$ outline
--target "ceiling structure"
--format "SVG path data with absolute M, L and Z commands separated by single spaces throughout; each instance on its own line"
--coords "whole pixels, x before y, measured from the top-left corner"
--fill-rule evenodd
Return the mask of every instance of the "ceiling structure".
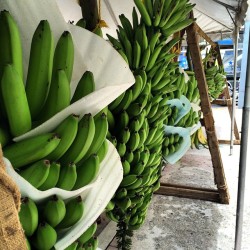
M 250 14 L 248 10 L 248 4 L 250 4 L 250 0 L 190 0 L 191 3 L 195 3 L 194 14 L 197 23 L 202 29 L 206 33 L 213 39 L 217 39 L 229 38 L 233 36 L 233 32 L 236 24 L 240 27 L 244 24 L 244 20 L 250 21 Z M 132 18 L 132 11 L 134 4 L 133 0 L 101 0 L 101 19 L 105 20 L 109 28 L 103 28 L 104 35 L 107 33 L 113 36 L 116 36 L 116 28 L 119 23 L 119 15 L 123 13 L 131 20 Z M 78 21 L 81 17 L 81 10 L 76 0 L 56 0 L 61 10 L 66 21 Z

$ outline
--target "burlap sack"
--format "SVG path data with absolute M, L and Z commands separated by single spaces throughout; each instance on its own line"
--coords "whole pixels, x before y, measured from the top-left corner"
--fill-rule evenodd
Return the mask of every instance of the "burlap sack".
M 13 181 L 7 174 L 5 170 L 5 167 L 2 154 L 1 145 L 0 146 L 0 250 L 27 250 L 26 242 L 23 230 L 19 221 L 18 212 L 20 208 L 20 200 L 21 196 L 19 191 L 16 185 Z

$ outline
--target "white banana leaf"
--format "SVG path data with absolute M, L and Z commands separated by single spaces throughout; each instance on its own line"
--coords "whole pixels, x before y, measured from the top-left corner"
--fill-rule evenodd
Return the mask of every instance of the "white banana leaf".
M 87 70 L 92 71 L 94 75 L 96 84 L 96 91 L 87 97 L 83 98 L 73 105 L 72 105 L 64 112 L 57 116 L 53 117 L 48 121 L 37 128 L 15 139 L 20 140 L 34 135 L 49 131 L 54 128 L 65 118 L 71 113 L 75 113 L 81 116 L 87 113 L 95 114 L 115 99 L 134 83 L 134 77 L 127 64 L 116 50 L 106 41 L 100 37 L 82 28 L 66 23 L 57 5 L 56 1 L 46 0 L 39 1 L 29 0 L 6 0 L 0 2 L 0 10 L 8 10 L 14 18 L 18 24 L 21 36 L 23 52 L 23 57 L 24 75 L 26 79 L 32 37 L 35 30 L 41 20 L 45 19 L 49 21 L 54 36 L 55 44 L 63 32 L 67 30 L 71 32 L 75 47 L 74 58 L 74 66 L 71 84 L 71 91 L 73 94 L 77 84 L 83 73 Z

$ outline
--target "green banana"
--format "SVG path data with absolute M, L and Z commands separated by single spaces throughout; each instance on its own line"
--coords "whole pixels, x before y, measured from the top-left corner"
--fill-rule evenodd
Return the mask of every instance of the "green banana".
M 8 146 L 3 149 L 4 156 L 9 159 L 12 164 L 14 168 L 19 168 L 39 160 L 46 157 L 49 154 L 57 147 L 60 141 L 60 139 L 56 134 L 50 133 L 45 133 L 47 134 L 43 134 L 26 139 L 22 141 L 17 142 Z
M 139 20 L 138 21 L 138 16 L 136 10 L 136 9 L 134 6 L 132 12 L 132 18 L 133 28 L 135 31 L 138 26 Z
M 161 42 L 158 46 L 157 44 L 157 47 L 153 50 L 149 59 L 149 61 L 147 65 L 146 70 L 147 72 L 151 70 L 155 64 L 157 59 L 160 54 L 163 47 L 163 45 Z
M 77 178 L 73 190 L 78 189 L 92 182 L 96 177 L 99 171 L 100 164 L 99 162 L 99 158 L 97 154 L 94 154 L 89 157 L 82 163 L 78 165 L 76 169 L 77 173 Z
M 66 203 L 66 213 L 64 218 L 63 219 L 57 226 L 58 229 L 67 228 L 71 227 L 72 226 L 80 220 L 83 215 L 84 209 L 84 204 L 82 200 L 81 196 L 77 196 Z
M 115 129 L 116 123 L 115 118 L 111 111 L 108 109 L 107 112 L 107 118 L 108 122 L 109 130 L 112 131 Z
M 79 245 L 78 241 L 76 241 L 71 244 L 66 248 L 64 249 L 67 250 L 77 250 L 78 245 Z
M 86 28 L 86 20 L 82 18 L 80 19 L 79 19 L 75 25 L 81 27 L 82 28 Z
M 140 137 L 138 132 L 136 131 L 135 131 L 131 133 L 129 140 L 127 143 L 128 148 L 132 151 L 136 150 L 140 142 Z
M 133 50 L 133 57 L 132 68 L 135 69 L 139 68 L 139 66 L 141 59 L 141 49 L 140 45 L 137 40 L 134 41 Z
M 149 46 L 148 46 L 143 53 L 141 58 L 139 67 L 143 69 L 146 69 L 147 66 L 150 58 L 151 51 Z
M 119 141 L 126 143 L 127 143 L 130 137 L 130 131 L 128 127 L 126 127 L 120 132 L 119 137 Z
M 93 73 L 89 71 L 85 71 L 82 76 L 78 83 L 73 96 L 71 100 L 71 104 L 77 101 L 91 93 L 95 91 L 95 84 L 94 77 Z
M 136 117 L 134 117 L 134 118 L 130 120 L 129 126 L 129 130 L 132 132 L 138 131 L 140 128 L 140 122 L 138 118 Z
M 97 227 L 97 223 L 96 222 L 92 224 L 78 239 L 78 240 L 80 244 L 84 244 L 93 237 L 93 236 L 96 231 Z
M 93 140 L 87 152 L 83 157 L 81 161 L 85 161 L 90 155 L 95 154 L 96 154 L 106 138 L 108 127 L 107 117 L 105 113 L 101 113 L 99 116 L 95 116 L 94 118 L 95 122 L 95 131 Z
M 59 179 L 61 164 L 58 162 L 51 162 L 49 170 L 49 172 L 48 176 L 41 186 L 39 186 L 39 190 L 47 190 L 52 188 L 55 187 Z
M 127 195 L 127 191 L 125 187 L 121 188 L 120 188 L 116 191 L 115 196 L 116 199 L 122 199 L 126 197 Z
M 12 136 L 18 136 L 27 132 L 31 129 L 31 117 L 27 99 L 24 86 L 23 81 L 20 75 L 13 64 L 6 64 L 3 70 L 3 73 L 1 81 L 1 91 L 4 105 L 7 116 L 10 129 Z
M 46 203 L 43 209 L 43 217 L 47 223 L 53 227 L 55 227 L 61 222 L 64 217 L 66 213 L 66 209 L 64 201 L 56 195 L 53 195 Z
M 43 122 L 49 119 L 56 114 L 62 110 L 70 105 L 70 100 L 71 96 L 70 89 L 70 84 L 68 78 L 66 74 L 66 71 L 60 69 L 54 72 L 53 73 L 53 77 L 51 81 L 51 86 L 48 95 L 47 99 L 41 112 L 44 114 L 41 117 L 40 122 Z
M 115 201 L 117 206 L 123 211 L 125 212 L 132 204 L 130 199 L 129 197 L 125 197 L 124 199 L 117 200 Z
M 153 35 L 149 41 L 149 45 L 151 53 L 154 51 L 156 45 L 159 40 L 160 36 L 161 36 L 160 31 L 156 31 Z
M 125 176 L 122 181 L 120 185 L 120 187 L 126 187 L 133 184 L 137 181 L 138 177 L 137 175 L 131 174 L 126 176 Z
M 110 42 L 113 46 L 115 49 L 119 50 L 123 50 L 123 47 L 121 43 L 115 38 L 108 34 L 107 35 L 107 36 Z
M 0 31 L 1 35 L 0 46 L 0 79 L 2 79 L 5 64 L 12 64 L 13 66 L 16 70 L 21 79 L 23 80 L 23 74 L 22 53 L 22 49 L 21 40 L 18 27 L 16 22 L 9 12 L 9 11 L 4 10 L 0 12 Z
M 56 185 L 56 187 L 60 188 L 61 189 L 68 190 L 68 191 L 72 190 L 76 182 L 77 178 L 77 174 L 76 165 L 73 163 L 69 163 L 69 164 L 61 166 L 61 169 L 58 181 Z
M 49 174 L 50 166 L 50 161 L 48 160 L 41 160 L 39 161 L 34 163 L 26 168 L 27 169 L 21 170 L 20 169 L 19 174 L 31 184 L 35 187 L 38 188 L 44 183 L 47 178 Z
M 161 20 L 162 13 L 164 5 L 165 0 L 155 0 L 154 3 L 154 7 L 153 9 L 154 13 L 154 17 L 153 24 L 156 28 L 158 26 Z
M 121 130 L 128 126 L 129 122 L 129 116 L 126 110 L 122 110 L 119 116 L 117 123 L 118 130 Z
M 22 198 L 21 199 L 21 205 L 19 213 L 19 219 L 21 223 L 23 229 L 26 236 L 30 236 L 33 235 L 33 234 L 37 228 L 38 224 L 38 210 L 36 205 L 34 201 L 28 197 L 24 197 Z
M 126 151 L 126 143 L 122 142 L 118 142 L 116 147 L 118 152 L 121 158 L 122 157 L 125 155 Z
M 106 138 L 97 152 L 98 158 L 99 156 L 99 162 L 101 163 L 103 161 L 107 154 L 109 145 L 108 142 L 108 141 Z
M 147 131 L 143 128 L 142 128 L 137 132 L 139 133 L 140 141 L 137 147 L 140 148 L 143 144 L 144 146 L 144 144 L 146 140 L 148 135 Z
M 140 114 L 143 108 L 142 104 L 137 102 L 135 102 L 131 104 L 127 109 L 127 113 L 128 113 L 130 117 L 137 116 Z
M 143 82 L 142 77 L 140 75 L 136 75 L 135 78 L 135 82 L 133 86 L 132 87 L 133 96 L 132 101 L 135 101 L 140 94 L 142 90 L 144 85 Z
M 47 223 L 45 222 L 40 222 L 38 226 L 37 230 L 34 235 L 31 242 L 34 247 L 39 250 L 48 250 L 52 248 L 55 244 L 57 240 L 57 234 L 56 230 Z
M 130 173 L 133 174 L 134 174 L 139 176 L 144 170 L 145 166 L 144 162 L 140 162 L 142 161 L 138 162 L 133 166 L 131 168 Z
M 142 176 L 138 176 L 137 179 L 133 184 L 126 186 L 126 189 L 129 190 L 136 189 L 140 187 L 142 183 Z
M 151 0 L 144 0 L 144 4 L 151 18 L 153 18 L 154 15 L 153 10 L 153 1 Z
M 127 17 L 126 18 L 124 14 L 120 14 L 122 15 L 119 15 L 119 18 L 126 34 L 130 41 L 134 40 L 133 39 L 133 30 L 132 25 Z
M 121 102 L 115 107 L 117 108 L 111 109 L 114 114 L 118 114 L 119 113 L 123 110 L 125 110 L 129 107 L 131 102 L 132 102 L 133 97 L 133 93 L 132 89 L 130 89 L 126 91 L 124 97 L 123 97 Z
M 125 176 L 129 174 L 130 170 L 130 163 L 126 160 L 123 158 L 121 160 L 123 168 L 123 175 Z
M 53 160 L 57 160 L 62 157 L 65 153 L 70 147 L 74 140 L 77 134 L 78 126 L 78 116 L 77 116 L 73 114 L 64 119 L 54 131 L 54 132 L 60 136 L 61 140 L 59 144 L 55 150 L 47 156 L 48 159 Z
M 45 102 L 47 97 L 50 84 L 52 71 L 53 57 L 54 43 L 53 36 L 48 20 L 41 20 L 34 34 L 32 39 L 30 53 L 28 70 L 26 84 L 26 93 L 31 115 L 33 120 L 38 116 Z
M 147 26 L 151 26 L 152 24 L 150 16 L 145 6 L 142 2 L 141 0 L 134 0 L 134 2 L 139 11 L 141 15 L 141 17 L 144 22 Z
M 10 134 L 9 133 L 8 129 L 3 126 L 0 125 L 0 143 L 2 148 L 3 148 L 10 142 L 11 138 Z
M 74 46 L 73 42 L 72 37 L 69 31 L 64 31 L 57 43 L 55 50 L 53 62 L 53 69 L 52 78 L 53 80 L 53 75 L 59 70 L 64 70 L 68 79 L 69 83 L 71 82 L 72 73 L 73 69 L 74 57 Z
M 78 130 L 75 138 L 73 142 L 69 148 L 66 152 L 60 159 L 61 162 L 68 163 L 72 162 L 76 163 L 80 161 L 86 154 L 90 147 L 93 142 L 94 137 L 96 128 L 95 123 L 93 116 L 89 113 L 90 114 L 85 114 L 79 122 L 78 126 Z

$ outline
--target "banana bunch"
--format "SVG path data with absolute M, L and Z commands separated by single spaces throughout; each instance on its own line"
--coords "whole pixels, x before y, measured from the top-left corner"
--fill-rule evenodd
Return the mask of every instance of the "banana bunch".
M 163 143 L 163 156 L 165 157 L 178 151 L 183 141 L 184 140 L 182 136 L 181 136 L 177 133 L 173 134 L 171 134 L 165 135 Z
M 193 6 L 185 1 L 146 0 L 148 1 L 134 0 L 135 4 L 141 15 L 140 19 L 134 6 L 132 14 L 132 24 L 125 15 L 119 15 L 120 23 L 117 30 L 117 39 L 107 34 L 110 42 L 128 64 L 135 77 L 135 83 L 108 106 L 107 116 L 109 127 L 108 138 L 116 147 L 121 157 L 124 177 L 118 189 L 106 208 L 107 215 L 110 219 L 127 225 L 127 229 L 134 230 L 139 228 L 143 223 L 153 194 L 160 186 L 160 178 L 162 169 L 164 133 L 163 125 L 167 123 L 172 113 L 178 112 L 178 110 L 173 110 L 165 103 L 169 100 L 180 97 L 186 90 L 184 74 L 179 73 L 179 64 L 172 60 L 178 55 L 171 52 L 172 47 L 180 41 L 179 36 L 166 41 L 169 36 L 191 24 L 194 20 L 187 17 Z
M 31 199 L 27 197 L 23 197 L 21 200 L 21 208 L 19 214 L 19 218 L 25 234 L 27 238 L 27 245 L 30 246 L 30 245 L 36 249 L 47 250 L 51 249 L 55 244 L 57 240 L 58 232 L 62 229 L 70 228 L 75 224 L 82 218 L 84 210 L 84 204 L 81 197 L 79 196 L 70 200 L 66 203 L 58 196 L 54 195 L 48 200 L 42 204 L 37 204 Z
M 207 148 L 207 140 L 203 132 L 202 127 L 200 127 L 195 133 L 191 135 L 191 148 L 193 149 L 195 148 L 200 149 L 200 145 L 201 145 L 206 148 Z
M 198 100 L 200 99 L 199 90 L 197 86 L 197 81 L 192 71 L 191 74 L 189 72 L 189 79 L 187 83 L 186 82 L 187 87 L 186 85 L 186 91 L 183 93 L 187 98 L 190 102 L 197 103 Z
M 197 112 L 193 110 L 193 107 L 191 107 L 190 111 L 183 117 L 180 119 L 176 125 L 178 127 L 185 127 L 183 128 L 191 127 L 199 122 L 201 114 L 201 111 Z
M 211 100 L 216 99 L 217 99 L 222 92 L 225 87 L 226 83 L 225 79 L 225 73 L 223 67 L 224 66 L 218 66 L 217 61 L 217 52 L 215 51 L 211 48 L 209 52 L 206 51 L 206 55 L 204 59 L 203 58 L 203 63 L 208 89 L 208 93 Z
M 86 114 L 79 121 L 79 117 L 75 115 L 71 115 L 64 120 L 52 133 L 41 134 L 10 145 L 3 148 L 3 153 L 11 162 L 14 168 L 17 169 L 18 173 L 35 187 L 41 190 L 45 190 L 56 187 L 66 190 L 78 189 L 92 182 L 96 177 L 99 171 L 101 161 L 105 158 L 108 150 L 108 144 L 106 137 L 108 127 L 107 116 L 103 112 L 94 117 L 90 114 Z

